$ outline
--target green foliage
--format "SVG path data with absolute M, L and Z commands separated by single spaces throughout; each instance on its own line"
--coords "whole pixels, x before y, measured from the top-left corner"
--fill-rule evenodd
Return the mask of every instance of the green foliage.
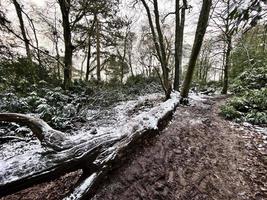
M 65 91 L 60 87 L 54 87 L 43 81 L 40 82 L 43 84 L 34 85 L 24 93 L 17 91 L 15 87 L 11 87 L 7 90 L 0 92 L 0 112 L 31 113 L 37 115 L 48 123 L 53 127 L 59 130 L 69 131 L 70 129 L 75 130 L 77 122 L 81 123 L 86 121 L 86 117 L 88 110 L 107 109 L 122 101 L 132 100 L 137 98 L 137 96 L 144 95 L 149 93 L 162 92 L 160 84 L 152 78 L 142 78 L 139 76 L 136 78 L 132 77 L 126 85 L 103 84 L 95 84 L 95 82 L 74 81 L 72 87 L 69 91 Z M 133 81 L 136 84 L 132 85 Z
M 156 83 L 160 83 L 159 77 L 155 76 L 146 77 L 141 74 L 138 75 L 134 76 L 130 76 L 127 80 L 125 85 L 129 86 L 140 85 L 144 85 L 149 84 L 154 82 Z
M 123 80 L 122 79 L 126 73 L 127 74 L 129 72 L 129 68 L 128 64 L 124 61 L 123 61 L 121 57 L 116 55 L 111 55 L 108 59 L 107 61 L 109 65 L 108 69 L 106 69 L 106 74 L 110 76 L 110 80 L 109 81 L 110 83 L 118 85 L 122 83 Z
M 14 88 L 17 92 L 26 93 L 30 91 L 39 84 L 42 85 L 47 82 L 51 83 L 55 82 L 49 72 L 49 71 L 44 68 L 45 67 L 40 66 L 34 62 L 30 62 L 27 58 L 22 57 L 12 61 L 8 60 L 5 60 L 1 62 L 0 63 L 0 89 L 3 90 L 6 88 L 14 87 Z
M 238 78 L 233 81 L 232 91 L 235 93 L 240 93 L 245 92 L 251 89 L 260 89 L 266 87 L 267 87 L 267 67 L 265 66 L 259 66 L 261 67 L 256 67 L 252 69 L 247 70 L 242 73 L 241 74 Z
M 222 115 L 229 119 L 239 122 L 248 122 L 253 124 L 262 125 L 267 125 L 267 88 L 261 88 L 260 90 L 258 89 L 249 90 L 232 99 L 225 104 L 227 105 L 222 106 L 221 111 Z
M 233 66 L 231 70 L 230 76 L 232 84 L 231 89 L 235 96 L 225 105 L 221 107 L 221 112 L 226 118 L 240 122 L 248 122 L 253 124 L 262 125 L 267 125 L 267 68 L 266 45 L 264 35 L 262 31 L 264 30 L 262 26 L 258 26 L 243 35 L 238 44 L 233 50 L 233 54 L 231 59 Z
M 126 82 L 124 87 L 126 88 L 129 94 L 144 95 L 144 92 L 142 91 L 146 91 L 149 93 L 158 92 L 162 92 L 162 86 L 161 86 L 159 77 L 157 76 L 144 77 L 144 76 L 140 74 L 141 75 L 131 76 L 129 77 Z M 142 90 L 139 89 L 142 88 Z
M 226 119 L 227 119 L 233 120 L 240 121 L 241 116 L 242 118 L 242 113 L 238 112 L 235 108 L 234 106 L 230 105 L 230 103 L 221 107 L 221 114 L 223 114 Z

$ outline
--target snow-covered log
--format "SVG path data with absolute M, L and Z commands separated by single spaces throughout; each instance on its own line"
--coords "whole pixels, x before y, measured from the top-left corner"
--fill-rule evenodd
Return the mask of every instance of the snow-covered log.
M 156 107 L 147 112 L 141 114 L 132 119 L 131 121 L 117 129 L 117 132 L 128 136 L 123 138 L 112 146 L 104 151 L 98 156 L 94 162 L 94 164 L 96 167 L 97 171 L 96 171 L 86 178 L 78 183 L 77 186 L 71 194 L 63 200 L 79 200 L 87 197 L 95 189 L 99 182 L 101 182 L 101 178 L 107 173 L 114 167 L 114 163 L 120 163 L 122 157 L 126 155 L 129 150 L 135 145 L 136 141 L 144 137 L 148 133 L 158 130 L 162 122 L 163 122 L 171 116 L 177 106 L 178 106 L 179 98 L 177 93 L 172 93 L 170 99 Z
M 89 177 L 83 181 L 79 185 L 67 199 L 79 199 L 89 193 L 103 175 L 109 171 L 115 162 L 119 162 L 121 157 L 130 149 L 135 141 L 141 138 L 147 133 L 152 130 L 157 130 L 161 121 L 170 115 L 178 104 L 179 100 L 179 94 L 173 93 L 168 101 L 163 102 L 149 111 L 141 113 L 118 127 L 106 133 L 102 133 L 90 136 L 86 135 L 74 141 L 67 137 L 63 136 L 61 141 L 64 148 L 59 151 L 49 151 L 41 154 L 37 153 L 33 154 L 30 158 L 11 158 L 8 163 L 0 163 L 0 195 L 5 195 L 47 179 L 51 179 L 69 172 L 79 169 L 85 169 Z M 43 141 L 47 136 L 52 137 L 48 134 L 55 131 L 44 122 L 39 120 L 34 121 L 36 119 L 31 117 L 29 119 L 24 115 L 17 115 L 22 118 L 24 123 L 30 126 L 32 130 L 38 132 L 47 131 L 44 136 L 39 139 Z M 12 121 L 16 115 L 10 116 L 10 120 L 4 120 L 5 114 L 0 119 L 6 121 Z M 32 120 L 33 120 L 36 126 L 32 126 Z M 22 122 L 18 120 L 15 122 Z M 44 130 L 40 128 L 45 127 Z M 61 134 L 61 132 L 55 132 Z
M 55 130 L 48 125 L 47 123 L 42 120 L 28 115 L 13 113 L 0 113 L 0 121 L 10 122 L 14 122 L 26 125 L 30 128 L 35 136 L 40 140 L 41 144 L 45 147 L 50 148 L 55 151 L 60 151 L 64 149 L 70 148 L 71 144 L 71 143 L 65 136 L 62 132 Z

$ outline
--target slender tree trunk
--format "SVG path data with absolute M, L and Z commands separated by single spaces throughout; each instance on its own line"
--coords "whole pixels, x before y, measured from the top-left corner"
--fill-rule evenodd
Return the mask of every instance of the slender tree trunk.
M 263 32 L 264 32 L 263 35 L 263 46 L 262 44 L 263 52 L 267 51 L 266 50 L 267 43 L 266 45 L 267 37 L 267 24 L 264 24 L 263 29 L 264 29 Z
M 191 84 L 198 55 L 199 55 L 203 41 L 206 31 L 207 26 L 208 24 L 210 11 L 212 3 L 212 0 L 203 0 L 202 7 L 199 17 L 196 33 L 194 43 L 191 54 L 187 71 L 185 79 L 183 83 L 183 86 L 181 94 L 181 103 L 188 103 L 188 100 L 187 100 Z
M 227 41 L 227 49 L 225 59 L 224 74 L 223 85 L 222 94 L 227 94 L 228 90 L 229 75 L 230 63 L 230 58 L 232 46 L 232 40 L 230 36 Z
M 154 6 L 155 22 L 156 26 L 157 34 L 156 33 L 152 19 L 152 16 L 148 5 L 145 0 L 141 0 L 142 3 L 146 11 L 151 31 L 153 40 L 155 47 L 157 55 L 157 57 L 161 65 L 163 81 L 162 80 L 162 85 L 165 92 L 165 95 L 166 99 L 170 98 L 170 94 L 172 89 L 171 84 L 169 80 L 169 72 L 167 58 L 166 51 L 164 43 L 164 39 L 160 24 L 159 15 L 158 4 L 157 0 L 153 1 Z
M 29 67 L 31 70 L 31 74 L 33 83 L 37 82 L 36 81 L 36 70 L 34 65 L 33 65 L 31 49 L 30 48 L 30 42 L 27 36 L 26 28 L 25 27 L 23 18 L 22 13 L 23 11 L 20 5 L 17 1 L 18 0 L 13 0 L 13 3 L 15 7 L 18 19 L 19 19 L 20 27 L 21 32 L 22 36 L 25 46 L 27 58 L 29 62 Z
M 69 89 L 70 85 L 71 85 L 72 71 L 72 64 L 73 48 L 71 38 L 71 30 L 69 18 L 70 10 L 70 0 L 58 0 L 60 7 L 62 15 L 63 27 L 63 31 L 65 47 L 64 66 L 64 89 Z
M 27 18 L 29 22 L 31 28 L 33 32 L 35 40 L 37 53 L 37 59 L 40 67 L 42 68 L 43 66 L 42 67 L 41 57 L 41 53 L 39 47 L 39 41 L 38 39 L 36 30 L 35 25 L 33 21 L 29 16 L 27 13 L 22 10 L 21 10 L 23 13 Z
M 180 32 L 181 30 L 180 37 L 180 43 L 178 52 L 179 60 L 179 67 L 180 65 L 179 70 L 180 70 L 179 73 L 179 81 L 181 81 L 182 73 L 183 72 L 182 69 L 183 50 L 184 34 L 185 21 L 186 13 L 186 11 L 187 7 L 188 9 L 187 0 L 183 0 L 183 6 L 181 12 L 181 25 Z
M 87 57 L 86 72 L 86 76 L 85 80 L 88 81 L 89 79 L 89 75 L 91 71 L 90 68 L 91 52 L 92 42 L 91 38 L 95 27 L 96 19 L 97 19 L 96 16 L 98 15 L 95 15 L 94 18 L 94 20 L 92 24 L 90 30 L 89 28 L 88 37 L 88 48 Z M 89 27 L 89 24 L 87 20 L 87 24 Z
M 141 2 L 142 2 L 147 14 L 148 19 L 150 28 L 151 30 L 153 40 L 157 54 L 159 61 L 161 64 L 162 66 L 162 56 L 160 50 L 159 44 L 157 40 L 157 37 L 154 26 L 152 19 L 152 17 L 149 7 L 146 2 L 145 0 L 141 0 Z
M 21 33 L 24 41 L 26 52 L 27 57 L 31 64 L 32 60 L 32 57 L 30 48 L 29 39 L 28 40 L 26 32 L 23 18 L 22 13 L 22 9 L 20 5 L 17 1 L 18 0 L 13 0 L 13 4 L 14 4 L 16 10 L 17 16 L 19 20 Z
M 230 28 L 230 0 L 227 0 L 227 11 L 228 17 L 226 19 L 225 31 L 226 45 L 225 63 L 223 71 L 224 71 L 223 84 L 222 94 L 227 94 L 228 90 L 228 80 L 230 64 L 230 59 L 232 38 L 232 34 Z
M 82 82 L 83 78 L 83 73 L 84 75 L 83 71 L 84 73 L 83 67 L 84 69 L 84 64 L 87 59 L 87 55 L 85 55 L 83 59 L 81 64 L 80 75 L 80 79 Z
M 179 91 L 179 87 L 182 73 L 182 63 L 183 45 L 184 30 L 185 20 L 185 12 L 187 8 L 187 1 L 185 0 L 183 0 L 183 5 L 180 13 L 180 0 L 176 0 L 176 23 L 175 42 L 175 69 L 174 86 L 174 90 Z
M 57 38 L 56 45 L 56 52 L 57 56 L 56 54 L 57 66 L 57 75 L 59 80 L 61 80 L 60 64 L 59 60 L 60 60 L 59 50 L 58 45 L 58 40 Z
M 169 71 L 167 59 L 166 50 L 164 42 L 164 39 L 160 24 L 159 15 L 158 3 L 157 0 L 154 0 L 154 6 L 155 22 L 158 35 L 159 42 L 160 46 L 160 50 L 162 59 L 162 67 L 163 77 L 163 81 L 165 88 L 165 95 L 166 99 L 169 99 L 170 97 L 171 91 L 172 89 L 171 84 L 169 78 Z
M 100 31 L 99 20 L 96 15 L 96 43 L 97 59 L 97 81 L 100 82 L 101 80 L 101 70 L 100 55 Z
M 88 48 L 87 57 L 86 72 L 86 76 L 85 80 L 88 81 L 89 79 L 90 67 L 91 53 L 91 38 L 89 35 L 88 42 Z
M 179 54 L 180 44 L 180 40 L 181 34 L 180 36 L 181 31 L 180 20 L 180 0 L 176 0 L 175 12 L 176 18 L 176 22 L 175 39 L 175 69 L 174 86 L 174 90 L 179 91 L 180 75 L 180 65 Z
M 123 54 L 121 64 L 121 81 L 120 79 L 122 85 L 123 82 L 124 74 L 124 67 L 126 55 L 127 49 L 127 41 L 129 32 L 128 34 L 127 30 L 125 35 L 123 49 L 124 47 L 123 52 Z
M 131 76 L 134 76 L 132 62 L 132 56 L 131 52 L 128 52 L 129 65 L 131 73 Z
M 61 76 L 60 67 L 61 65 L 60 60 L 59 47 L 58 43 L 59 45 L 59 39 L 57 27 L 57 17 L 55 13 L 55 17 L 54 21 L 55 20 L 54 24 L 55 30 L 54 29 L 55 34 L 54 35 L 54 39 L 53 41 L 55 45 L 56 54 L 57 68 L 57 74 L 58 80 L 61 80 Z

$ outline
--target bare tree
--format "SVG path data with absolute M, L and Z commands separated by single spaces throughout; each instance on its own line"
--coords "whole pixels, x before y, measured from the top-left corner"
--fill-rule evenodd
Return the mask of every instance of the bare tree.
M 152 15 L 151 11 L 146 1 L 147 0 L 141 0 L 142 3 L 146 11 L 151 31 L 153 40 L 155 46 L 157 57 L 161 65 L 162 73 L 163 84 L 163 88 L 165 92 L 166 99 L 170 98 L 170 96 L 172 88 L 171 83 L 169 79 L 169 74 L 170 70 L 168 67 L 168 62 L 166 50 L 166 46 L 164 40 L 164 38 L 160 22 L 160 19 L 158 6 L 158 2 L 159 1 L 155 0 L 152 1 L 154 10 L 154 19 L 155 23 L 153 22 Z
M 32 62 L 32 57 L 30 48 L 30 44 L 28 43 L 30 43 L 26 33 L 26 29 L 24 23 L 23 17 L 22 14 L 22 10 L 21 6 L 18 2 L 17 0 L 12 0 L 16 10 L 17 16 L 19 20 L 20 28 L 24 43 L 25 44 L 26 54 L 29 61 Z

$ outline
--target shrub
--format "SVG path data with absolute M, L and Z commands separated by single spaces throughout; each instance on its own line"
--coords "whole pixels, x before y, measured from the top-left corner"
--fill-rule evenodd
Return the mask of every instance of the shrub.
M 240 94 L 238 97 L 234 97 L 223 106 L 221 108 L 221 113 L 225 118 L 239 122 L 248 122 L 253 124 L 262 125 L 267 125 L 267 88 L 261 88 L 263 89 L 259 89 L 249 90 Z

